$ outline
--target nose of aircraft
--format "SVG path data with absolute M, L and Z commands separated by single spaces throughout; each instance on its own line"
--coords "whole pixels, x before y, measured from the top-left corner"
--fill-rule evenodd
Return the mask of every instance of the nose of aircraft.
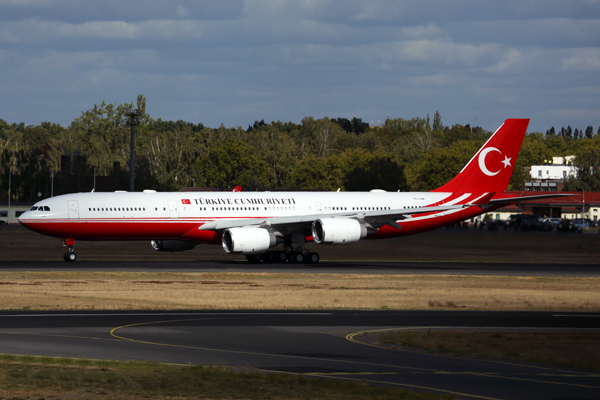
M 32 219 L 32 212 L 30 211 L 26 211 L 18 217 L 18 220 L 20 224 L 27 226 L 28 222 Z

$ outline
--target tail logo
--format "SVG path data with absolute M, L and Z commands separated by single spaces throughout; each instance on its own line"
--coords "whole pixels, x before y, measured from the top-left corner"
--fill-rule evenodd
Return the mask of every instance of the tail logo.
M 489 153 L 494 151 L 502 154 L 497 148 L 493 147 L 489 147 L 481 151 L 478 158 L 479 166 L 482 172 L 486 175 L 491 177 L 497 175 L 502 169 L 495 172 L 490 171 L 487 167 L 485 163 L 485 159 L 488 154 Z M 504 160 L 500 162 L 503 163 L 505 168 L 511 165 L 511 159 L 504 155 Z

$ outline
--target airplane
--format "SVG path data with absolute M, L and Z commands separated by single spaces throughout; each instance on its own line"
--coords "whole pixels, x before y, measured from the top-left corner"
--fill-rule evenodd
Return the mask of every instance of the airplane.
M 157 192 L 149 189 L 142 192 L 79 193 L 62 195 L 41 200 L 19 217 L 19 223 L 36 232 L 60 238 L 67 250 L 64 254 L 65 261 L 74 261 L 78 258 L 74 250 L 75 240 L 149 240 L 154 251 L 189 251 L 200 243 L 221 245 L 226 253 L 244 254 L 249 262 L 318 263 L 320 258 L 318 253 L 309 251 L 304 246 L 311 241 L 319 245 L 349 245 L 364 239 L 383 239 L 420 233 L 463 221 L 504 206 L 526 200 L 561 196 L 556 194 L 519 197 L 504 195 L 530 119 L 507 119 L 455 177 L 443 186 L 430 192 L 391 192 L 375 189 L 368 192 L 244 192 L 238 186 L 231 192 Z M 280 244 L 282 249 L 274 250 Z

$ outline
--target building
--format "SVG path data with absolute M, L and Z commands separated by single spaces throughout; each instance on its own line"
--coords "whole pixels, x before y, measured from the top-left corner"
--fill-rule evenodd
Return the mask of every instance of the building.
M 529 176 L 531 181 L 525 183 L 525 191 L 556 192 L 562 191 L 564 180 L 570 177 L 577 177 L 576 169 L 573 166 L 574 156 L 568 156 L 566 157 L 554 157 L 546 162 L 545 165 L 534 165 L 529 168 Z
M 23 213 L 31 208 L 34 203 L 26 202 L 28 203 L 19 202 L 10 204 L 10 210 L 7 202 L 2 202 L 0 205 L 0 225 L 9 224 L 18 224 L 18 217 Z

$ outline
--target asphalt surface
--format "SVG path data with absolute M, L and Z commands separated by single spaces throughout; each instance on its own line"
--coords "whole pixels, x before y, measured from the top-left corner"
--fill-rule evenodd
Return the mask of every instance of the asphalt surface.
M 0 353 L 7 353 L 126 360 L 157 360 L 163 362 L 185 364 L 224 365 L 275 372 L 284 372 L 348 380 L 358 380 L 438 393 L 452 393 L 464 399 L 596 399 L 600 397 L 600 380 L 597 373 L 522 363 L 428 354 L 423 352 L 376 347 L 360 342 L 366 338 L 360 332 L 381 330 L 437 327 L 483 328 L 525 330 L 600 332 L 600 313 L 388 311 L 243 311 L 105 312 L 0 312 Z
M 173 272 L 270 272 L 307 273 L 392 274 L 432 274 L 455 275 L 487 275 L 510 276 L 551 276 L 596 277 L 600 276 L 600 264 L 543 264 L 521 263 L 471 263 L 449 262 L 399 262 L 343 261 L 324 261 L 314 265 L 299 265 L 286 263 L 280 264 L 251 264 L 246 262 L 216 261 L 110 261 L 78 261 L 71 263 L 60 261 L 5 261 L 0 264 L 0 271 L 120 271 Z

